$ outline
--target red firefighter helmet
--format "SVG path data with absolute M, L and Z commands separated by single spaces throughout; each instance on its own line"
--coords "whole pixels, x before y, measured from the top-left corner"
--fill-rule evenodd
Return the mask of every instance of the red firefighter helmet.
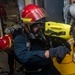
M 0 37 L 0 50 L 6 51 L 7 50 L 10 48 L 11 48 L 12 44 L 12 35 L 11 34 L 7 34 L 4 36 Z
M 26 6 L 25 7 L 22 12 L 22 19 L 25 23 L 25 21 L 30 22 L 34 22 L 43 18 L 46 17 L 46 13 L 43 9 L 38 6 L 33 4 L 30 4 Z

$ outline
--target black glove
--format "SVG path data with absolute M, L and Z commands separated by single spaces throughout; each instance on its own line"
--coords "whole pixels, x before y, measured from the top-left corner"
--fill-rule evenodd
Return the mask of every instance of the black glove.
M 71 46 L 67 41 L 64 45 L 71 51 Z
M 70 54 L 70 50 L 65 46 L 61 46 L 54 48 L 50 48 L 49 52 L 50 50 L 50 57 L 57 57 L 63 59 L 64 58 L 66 54 Z

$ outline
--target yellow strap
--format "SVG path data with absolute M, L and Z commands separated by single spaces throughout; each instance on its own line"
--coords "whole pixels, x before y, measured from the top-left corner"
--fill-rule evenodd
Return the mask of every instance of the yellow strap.
M 9 48 L 11 48 L 12 44 L 12 42 L 10 38 L 11 37 L 7 37 L 9 38 L 10 45 L 9 43 Z

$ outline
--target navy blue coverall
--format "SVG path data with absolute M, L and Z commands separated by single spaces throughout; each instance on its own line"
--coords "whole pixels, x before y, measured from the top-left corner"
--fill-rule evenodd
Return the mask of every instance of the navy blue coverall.
M 27 40 L 27 36 L 25 34 L 21 34 L 17 36 L 16 36 L 14 40 L 14 45 L 13 43 L 14 47 L 14 50 L 15 54 L 19 60 L 19 61 L 25 65 L 26 69 L 30 71 L 31 69 L 31 71 L 34 70 L 34 71 L 40 69 L 42 70 L 38 72 L 32 72 L 24 74 L 27 75 L 61 75 L 57 69 L 55 68 L 51 59 L 47 59 L 44 54 L 45 54 L 45 51 L 43 47 L 43 43 L 41 41 L 37 40 L 31 40 L 33 39 L 30 40 L 31 46 L 30 44 L 31 47 L 29 51 L 28 48 L 26 45 Z

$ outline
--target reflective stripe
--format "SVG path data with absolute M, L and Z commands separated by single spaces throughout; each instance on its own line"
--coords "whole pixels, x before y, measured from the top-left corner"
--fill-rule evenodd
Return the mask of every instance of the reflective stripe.
M 6 34 L 5 36 L 7 36 L 9 40 L 9 49 L 12 45 L 12 42 L 10 41 L 12 41 L 10 37 L 8 37 L 10 36 Z
M 9 49 L 12 45 L 11 38 L 9 37 L 8 36 L 9 40 Z

